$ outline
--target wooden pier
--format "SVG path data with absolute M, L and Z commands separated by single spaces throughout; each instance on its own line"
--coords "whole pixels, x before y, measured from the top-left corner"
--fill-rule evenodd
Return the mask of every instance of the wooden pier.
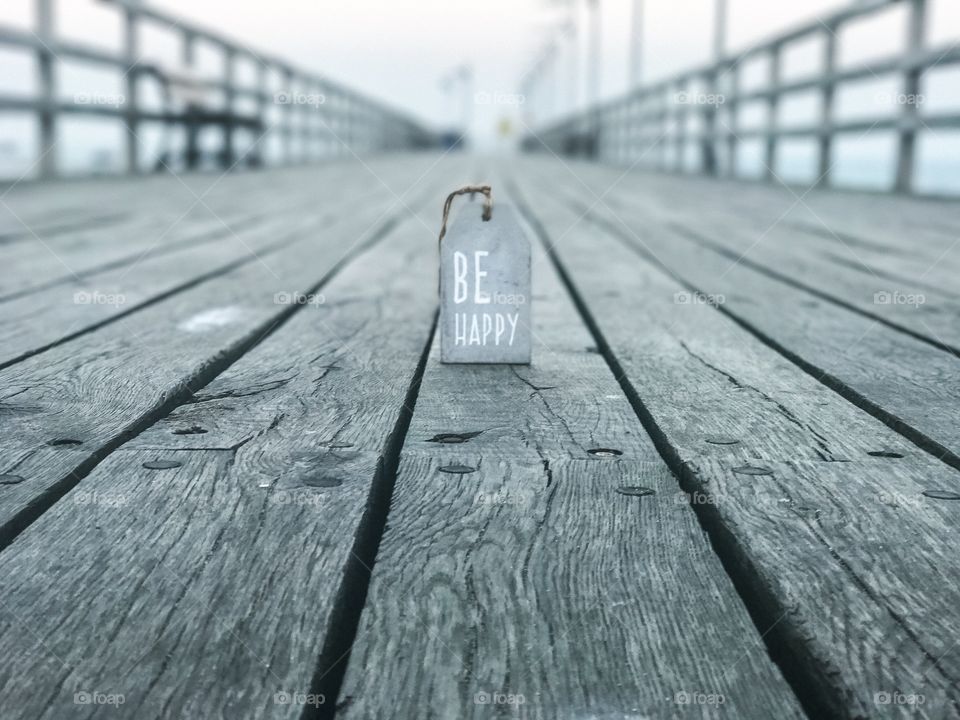
M 617 718 L 957 717 L 960 713 L 956 537 L 960 529 L 960 292 L 960 206 L 944 202 L 651 174 L 546 157 L 495 161 L 424 153 L 341 159 L 323 165 L 232 174 L 79 181 L 15 187 L 1 197 L 0 238 L 5 268 L 0 285 L 0 704 L 4 718 Z M 442 366 L 435 337 L 438 227 L 445 192 L 472 181 L 492 181 L 497 201 L 518 207 L 533 247 L 533 363 L 529 366 Z

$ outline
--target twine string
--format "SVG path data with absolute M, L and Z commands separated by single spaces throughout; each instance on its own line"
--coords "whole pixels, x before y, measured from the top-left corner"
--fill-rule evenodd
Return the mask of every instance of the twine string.
M 490 220 L 492 216 L 493 203 L 492 190 L 491 185 L 467 185 L 452 192 L 448 195 L 444 203 L 442 220 L 438 243 L 442 242 L 445 235 L 449 213 L 454 199 L 457 196 L 470 193 L 471 197 L 476 193 L 482 193 L 485 197 L 482 214 L 482 220 L 485 222 Z

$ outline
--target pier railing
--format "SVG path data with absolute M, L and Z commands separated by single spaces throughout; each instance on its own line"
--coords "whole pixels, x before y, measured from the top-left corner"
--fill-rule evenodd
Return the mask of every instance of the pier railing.
M 253 165 L 266 162 L 261 149 L 270 134 L 281 138 L 280 162 L 295 163 L 311 157 L 293 146 L 296 139 L 315 145 L 313 156 L 326 157 L 352 152 L 393 150 L 432 144 L 436 138 L 413 118 L 316 73 L 307 72 L 278 57 L 253 50 L 222 35 L 150 7 L 139 0 L 100 0 L 116 9 L 122 20 L 122 50 L 118 53 L 57 36 L 55 18 L 57 0 L 34 0 L 35 17 L 32 29 L 23 29 L 0 24 L 0 48 L 22 48 L 35 56 L 39 90 L 33 98 L 0 93 L 0 113 L 33 113 L 39 126 L 38 176 L 51 177 L 58 175 L 58 124 L 65 114 L 120 118 L 126 127 L 125 166 L 131 174 L 157 166 L 147 161 L 139 134 L 144 124 L 153 122 L 169 128 L 179 126 L 187 129 L 186 165 L 196 165 L 199 153 L 195 135 L 212 126 L 221 138 L 221 149 L 216 158 L 219 165 L 226 168 L 243 161 Z M 64 61 L 115 69 L 122 74 L 122 92 L 105 103 L 83 92 L 71 99 L 58 94 L 58 72 Z M 141 54 L 141 28 L 148 25 L 177 34 L 182 53 L 180 66 L 168 67 L 145 61 Z M 223 57 L 219 77 L 200 77 L 194 73 L 197 47 L 204 43 Z M 150 81 L 158 84 L 163 106 L 150 108 L 142 100 L 143 83 Z M 239 61 L 247 60 L 257 69 L 254 86 L 238 83 L 236 70 Z M 255 139 L 246 152 L 238 153 L 235 138 L 242 129 Z M 215 106 L 179 98 L 204 94 L 217 96 Z M 278 106 L 280 119 L 271 123 L 267 117 L 273 106 Z M 244 103 L 253 109 L 240 109 Z
M 960 128 L 959 112 L 922 113 L 924 73 L 933 68 L 960 64 L 960 46 L 929 48 L 925 40 L 928 21 L 928 0 L 862 0 L 831 15 L 823 17 L 721 60 L 683 73 L 574 114 L 529 134 L 523 144 L 530 151 L 549 150 L 557 154 L 590 158 L 602 161 L 652 166 L 669 171 L 696 169 L 706 174 L 736 176 L 738 151 L 743 142 L 759 140 L 765 178 L 775 179 L 778 153 L 785 139 L 808 138 L 816 141 L 816 185 L 830 186 L 836 161 L 835 142 L 841 136 L 855 137 L 876 130 L 892 131 L 896 136 L 896 168 L 893 190 L 913 193 L 918 140 L 922 133 L 945 128 Z M 851 25 L 894 5 L 907 5 L 905 48 L 896 55 L 847 67 L 838 67 L 839 35 Z M 900 90 L 883 99 L 889 112 L 847 119 L 837 118 L 837 92 L 860 82 L 893 76 L 900 80 Z M 822 65 L 814 75 L 785 80 L 782 72 L 784 55 L 792 46 L 820 36 Z M 785 100 L 811 95 L 819 100 L 819 117 L 809 124 L 784 124 L 778 114 Z M 766 56 L 768 72 L 765 87 L 740 89 L 745 63 Z M 742 111 L 750 105 L 765 107 L 766 121 L 750 128 L 740 123 Z

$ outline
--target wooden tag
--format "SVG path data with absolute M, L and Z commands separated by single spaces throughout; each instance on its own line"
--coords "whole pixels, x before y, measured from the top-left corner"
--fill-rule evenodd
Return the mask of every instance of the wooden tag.
M 510 205 L 496 204 L 490 220 L 483 222 L 478 205 L 465 205 L 440 245 L 440 310 L 441 360 L 445 363 L 478 363 L 529 364 L 531 360 L 531 259 L 529 243 L 514 209 Z

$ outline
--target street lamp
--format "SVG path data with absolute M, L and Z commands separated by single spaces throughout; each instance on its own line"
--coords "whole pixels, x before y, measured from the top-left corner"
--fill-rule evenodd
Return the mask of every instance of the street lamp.
M 639 87 L 643 81 L 643 26 L 644 0 L 633 0 L 632 12 L 629 77 L 631 89 Z

